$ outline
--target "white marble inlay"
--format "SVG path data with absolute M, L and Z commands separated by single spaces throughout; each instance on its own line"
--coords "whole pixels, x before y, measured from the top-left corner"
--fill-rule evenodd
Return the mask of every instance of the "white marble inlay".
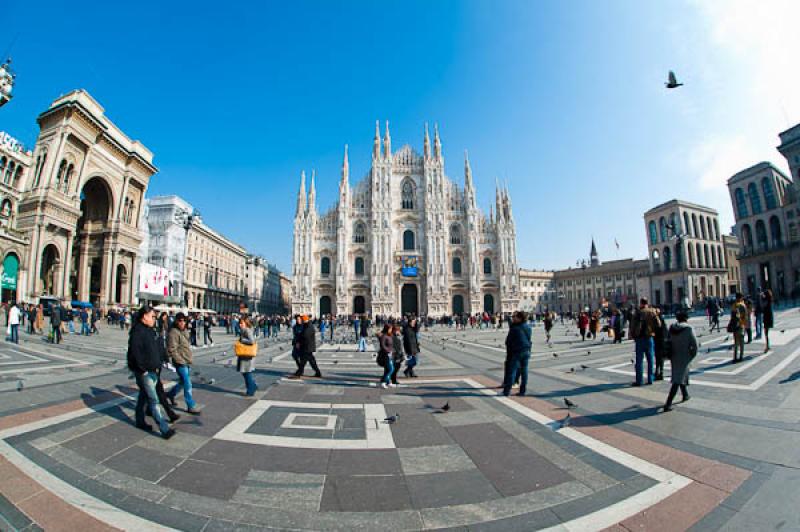
M 302 413 L 290 413 L 281 425 L 281 428 L 298 429 L 325 430 L 332 430 L 335 428 L 337 416 L 333 415 L 314 414 Z M 304 424 L 308 418 L 324 420 L 324 423 L 319 425 L 309 424 Z

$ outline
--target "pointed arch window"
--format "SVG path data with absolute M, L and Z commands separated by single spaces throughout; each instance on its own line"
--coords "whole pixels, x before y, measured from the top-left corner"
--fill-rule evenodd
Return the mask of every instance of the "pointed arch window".
M 462 244 L 461 227 L 457 224 L 453 224 L 450 229 L 450 244 L 458 245 Z
M 353 243 L 366 243 L 366 228 L 363 222 L 358 221 L 354 224 L 353 235 Z
M 322 257 L 320 267 L 320 271 L 323 276 L 331 275 L 330 274 L 331 266 L 331 262 L 329 257 Z
M 777 202 L 772 183 L 768 177 L 764 177 L 761 182 L 762 186 L 762 190 L 764 195 L 766 207 L 768 210 L 777 208 Z
M 360 276 L 365 274 L 364 273 L 365 269 L 364 264 L 364 258 L 362 257 L 356 257 L 354 266 L 355 274 Z
M 492 273 L 492 262 L 490 258 L 486 257 L 483 261 L 483 273 L 486 275 L 491 275 Z
M 756 184 L 751 182 L 748 186 L 748 194 L 750 201 L 752 213 L 755 215 L 760 214 L 762 211 L 760 198 L 758 190 Z
M 402 209 L 414 209 L 414 187 L 413 183 L 410 179 L 406 179 L 402 184 L 401 197 Z
M 462 263 L 460 258 L 455 256 L 452 260 L 452 272 L 454 276 L 460 276 L 462 273 Z
M 69 188 L 74 171 L 74 164 L 69 164 L 65 173 L 63 183 L 63 191 L 68 194 Z
M 406 230 L 403 234 L 403 250 L 410 251 L 415 250 L 415 237 L 414 232 L 410 230 Z

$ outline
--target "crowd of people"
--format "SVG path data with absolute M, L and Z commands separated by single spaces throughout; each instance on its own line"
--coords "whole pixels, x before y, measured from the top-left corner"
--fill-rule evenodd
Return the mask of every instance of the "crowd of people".
M 69 305 L 63 305 L 57 301 L 45 308 L 44 304 L 20 304 L 13 301 L 0 305 L 0 323 L 5 323 L 7 327 L 6 340 L 15 343 L 19 343 L 19 333 L 22 329 L 29 335 L 41 335 L 46 334 L 52 343 L 61 343 L 64 334 L 92 335 L 100 333 L 96 325 L 101 316 L 100 311 L 89 306 L 73 307 Z

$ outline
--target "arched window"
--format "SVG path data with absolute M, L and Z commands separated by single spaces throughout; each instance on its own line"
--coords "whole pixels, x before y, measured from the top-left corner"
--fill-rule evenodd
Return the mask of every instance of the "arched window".
M 694 247 L 691 243 L 687 245 L 688 253 L 688 262 L 689 268 L 694 268 L 695 266 L 694 253 Z
M 486 257 L 483 261 L 483 273 L 487 275 L 493 274 L 492 273 L 492 262 L 490 258 Z
M 458 245 L 462 243 L 461 232 L 461 227 L 457 224 L 453 224 L 450 229 L 450 244 Z
M 660 255 L 658 250 L 654 249 L 652 252 L 652 263 L 653 271 L 657 272 L 660 271 L 661 266 L 660 265 Z
M 403 209 L 414 209 L 414 187 L 413 183 L 410 179 L 406 179 L 402 185 L 402 192 L 401 196 Z
M 687 236 L 692 236 L 691 233 L 691 227 L 689 221 L 689 217 L 687 212 L 684 212 L 683 215 L 684 225 Z
M 7 162 L 7 158 L 5 156 L 1 156 L 3 157 L 0 157 L 0 176 L 3 176 L 5 171 Z
M 665 242 L 667 239 L 667 234 L 666 221 L 664 217 L 662 216 L 659 220 L 659 230 L 660 234 L 661 242 Z
M 46 163 L 48 152 L 44 149 L 42 153 L 37 159 L 36 172 L 35 172 L 33 188 L 38 187 L 41 181 L 41 174 Z
M 681 228 L 680 224 L 681 224 L 680 218 L 677 214 L 673 212 L 670 216 L 670 223 L 672 235 L 677 235 L 681 233 Z
M 12 185 L 15 189 L 16 188 L 18 187 L 21 179 L 23 169 L 22 165 L 19 165 L 16 170 Z
M 460 276 L 462 273 L 462 263 L 460 258 L 458 257 L 453 257 L 452 262 L 452 272 L 454 276 Z
M 415 250 L 415 237 L 414 232 L 410 230 L 406 230 L 403 234 L 403 249 L 412 251 Z
M 331 265 L 330 258 L 328 257 L 322 257 L 321 262 L 321 274 L 324 275 L 330 275 Z
M 692 231 L 694 238 L 700 238 L 700 233 L 698 229 L 697 217 L 694 213 L 691 215 L 692 225 Z
M 768 210 L 777 208 L 777 202 L 772 183 L 768 177 L 764 177 L 761 182 L 763 192 L 765 200 L 766 207 Z
M 670 247 L 666 246 L 663 250 L 664 271 L 668 271 L 672 269 L 672 256 Z
M 63 191 L 68 194 L 71 180 L 74 170 L 74 164 L 69 164 L 66 172 L 64 177 L 63 186 Z
M 766 227 L 763 220 L 757 220 L 755 228 L 756 228 L 756 243 L 759 251 L 766 251 L 768 248 L 768 243 L 767 236 Z
M 6 171 L 3 177 L 3 182 L 5 183 L 9 183 L 16 169 L 16 164 L 14 161 L 10 161 L 8 164 Z
M 720 268 L 724 268 L 726 267 L 725 258 L 722 247 L 721 246 L 717 246 L 718 261 L 719 265 Z
M 65 159 L 60 162 L 58 170 L 56 177 L 55 188 L 60 189 L 62 181 L 66 173 L 67 166 L 67 162 Z
M 655 221 L 651 220 L 648 225 L 650 244 L 653 245 L 657 243 L 657 232 L 656 225 Z
M 746 202 L 744 192 L 740 187 L 735 190 L 735 195 L 736 207 L 739 218 L 743 218 L 749 216 Z
M 748 186 L 748 194 L 750 202 L 753 215 L 761 214 L 762 210 L 761 205 L 760 198 L 756 184 L 751 182 Z
M 366 243 L 366 228 L 364 222 L 358 221 L 354 224 L 353 233 L 353 243 Z
M 674 255 L 675 259 L 675 267 L 678 271 L 683 268 L 683 257 L 682 248 L 680 244 L 675 244 L 675 251 Z
M 752 251 L 753 243 L 753 237 L 751 228 L 749 224 L 744 224 L 741 229 L 742 244 L 743 244 L 747 251 Z
M 355 274 L 358 275 L 364 275 L 364 261 L 363 257 L 356 257 L 355 260 L 354 266 Z
M 783 247 L 782 237 L 782 233 L 780 224 L 779 220 L 776 215 L 771 216 L 769 221 L 771 238 L 772 238 L 773 247 Z
M 709 253 L 709 248 L 707 244 L 703 245 L 704 252 L 704 256 L 705 264 L 706 268 L 710 268 L 713 267 L 712 261 L 710 260 Z
M 705 267 L 705 263 L 703 259 L 702 249 L 700 244 L 696 242 L 695 246 L 697 261 L 697 267 L 699 268 L 703 268 Z

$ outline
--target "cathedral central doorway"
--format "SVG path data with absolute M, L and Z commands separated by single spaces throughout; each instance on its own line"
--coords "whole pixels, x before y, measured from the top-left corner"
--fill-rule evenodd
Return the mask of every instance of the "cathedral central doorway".
M 404 284 L 401 290 L 401 313 L 405 315 L 410 313 L 419 316 L 418 299 L 418 287 L 414 284 Z
M 353 303 L 353 312 L 356 314 L 364 314 L 366 310 L 365 299 L 363 296 L 355 296 Z
M 332 313 L 332 304 L 330 296 L 321 296 L 319 303 L 319 317 Z
M 463 314 L 464 312 L 464 299 L 462 295 L 458 294 L 453 296 L 452 303 L 452 312 L 454 315 Z

